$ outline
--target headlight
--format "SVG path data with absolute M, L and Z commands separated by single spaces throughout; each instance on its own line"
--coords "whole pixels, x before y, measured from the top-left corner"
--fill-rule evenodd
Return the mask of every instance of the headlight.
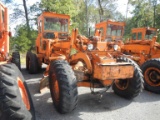
M 117 51 L 119 46 L 118 45 L 114 45 L 114 50 Z
M 92 45 L 94 44 L 89 44 L 87 47 L 88 50 L 92 50 L 94 46 Z

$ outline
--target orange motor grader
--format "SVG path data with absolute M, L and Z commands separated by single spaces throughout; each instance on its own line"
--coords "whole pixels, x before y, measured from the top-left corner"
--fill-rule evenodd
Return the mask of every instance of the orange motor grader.
M 134 60 L 140 65 L 143 72 L 144 78 L 144 85 L 145 89 L 156 93 L 160 93 L 160 45 L 157 41 L 156 43 L 158 31 L 158 29 L 154 28 L 146 27 L 148 28 L 136 28 L 132 29 L 132 36 L 129 41 L 126 42 L 123 47 L 122 50 L 125 54 L 130 55 L 131 55 L 133 60 Z
M 9 20 L 8 15 L 8 10 L 0 1 L 0 120 L 34 120 L 34 114 L 32 101 L 30 95 L 23 77 L 18 67 L 20 68 L 20 57 L 17 51 L 12 53 L 12 57 L 9 57 L 9 36 L 11 35 L 9 31 L 8 20 Z
M 124 33 L 124 29 L 125 23 L 123 22 L 117 22 L 110 20 L 96 24 L 96 29 L 100 29 L 102 31 L 102 35 L 101 39 L 106 41 L 111 40 L 115 41 L 119 47 L 116 48 L 123 52 L 118 54 L 120 54 L 124 53 L 127 58 L 130 58 L 138 63 L 138 65 L 140 65 L 143 72 L 144 78 L 144 85 L 145 89 L 156 93 L 160 93 L 160 66 L 159 62 L 160 50 L 160 46 L 158 42 L 156 42 L 157 39 L 158 29 L 154 28 L 136 28 L 132 29 L 132 38 L 128 41 L 125 43 L 122 42 L 122 38 Z
M 77 104 L 78 96 L 77 87 L 87 87 L 91 88 L 93 94 L 94 93 L 93 88 L 109 88 L 112 86 L 115 93 L 125 98 L 131 99 L 135 97 L 139 94 L 142 89 L 142 76 L 141 71 L 137 65 L 130 59 L 118 56 L 117 45 L 111 42 L 102 41 L 100 36 L 101 32 L 97 30 L 95 36 L 91 37 L 90 39 L 78 34 L 78 29 L 73 29 L 71 35 L 69 35 L 69 30 L 70 18 L 68 15 L 64 15 L 51 12 L 43 12 L 38 18 L 38 36 L 36 40 L 36 53 L 29 51 L 26 56 L 26 66 L 27 70 L 31 73 L 37 73 L 43 63 L 48 65 L 44 73 L 44 77 L 40 84 L 40 90 L 42 90 L 49 81 L 49 85 L 50 91 L 54 105 L 58 112 L 62 113 L 66 113 L 70 112 L 75 108 Z

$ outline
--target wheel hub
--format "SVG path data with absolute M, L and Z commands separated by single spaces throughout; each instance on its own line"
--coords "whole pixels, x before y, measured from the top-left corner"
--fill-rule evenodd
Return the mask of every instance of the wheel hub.
M 149 75 L 149 78 L 154 82 L 158 82 L 159 81 L 158 78 L 159 75 L 158 74 L 156 71 L 152 71 Z
M 159 86 L 160 84 L 160 70 L 157 68 L 148 68 L 145 73 L 144 75 L 146 82 L 152 86 Z
M 126 80 L 115 80 L 115 83 L 118 88 L 122 90 L 128 89 L 127 88 L 129 84 L 129 80 L 128 79 Z

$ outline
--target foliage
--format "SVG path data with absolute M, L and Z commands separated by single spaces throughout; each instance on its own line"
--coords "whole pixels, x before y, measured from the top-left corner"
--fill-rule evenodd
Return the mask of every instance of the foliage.
M 71 16 L 72 17 L 76 15 L 77 13 L 75 6 L 75 4 L 73 4 L 73 0 L 49 0 L 45 1 L 47 0 L 42 0 L 41 4 L 41 8 L 45 11 L 49 11 L 56 12 L 62 14 L 67 14 Z
M 130 35 L 130 33 L 132 28 L 143 27 L 154 27 L 154 10 L 155 4 L 152 3 L 157 0 L 129 0 L 129 4 L 131 4 L 134 8 L 133 12 L 132 10 L 133 17 L 128 19 L 127 22 L 125 32 L 125 37 L 129 37 Z M 156 17 L 155 15 L 156 26 L 155 26 L 156 28 L 160 28 L 160 14 L 157 12 L 160 11 L 160 5 L 159 3 L 156 7 L 156 9 L 157 13 L 155 13 Z M 158 36 L 158 38 L 160 42 L 160 38 Z
M 35 44 L 35 42 L 37 35 L 37 31 L 36 31 L 32 29 L 31 29 L 29 38 L 28 36 L 28 31 L 27 26 L 23 25 L 20 25 L 16 27 L 16 35 L 10 39 L 10 47 L 11 51 L 13 49 L 17 49 L 18 51 L 25 52 L 29 49 L 30 49 L 31 46 Z
M 132 19 L 134 22 L 134 27 L 144 27 L 153 26 L 153 12 L 152 5 L 150 1 L 151 0 L 140 0 L 142 1 L 138 0 L 134 0 L 134 1 L 130 3 L 134 6 L 135 6 L 135 8 L 132 13 L 133 13 L 133 15 Z
M 18 23 L 18 19 L 25 21 L 15 28 L 15 35 L 11 40 L 11 47 L 13 48 L 14 44 L 17 44 L 19 50 L 23 52 L 30 48 L 30 45 L 35 43 L 35 39 L 37 35 L 37 34 L 36 30 L 34 30 L 37 23 L 37 16 L 39 16 L 40 15 L 42 11 L 50 11 L 62 14 L 66 14 L 70 15 L 72 24 L 70 27 L 70 31 L 75 28 L 79 28 L 79 33 L 88 37 L 88 33 L 89 27 L 92 34 L 93 32 L 94 34 L 95 27 L 94 29 L 95 23 L 102 21 L 104 21 L 108 19 L 113 19 L 117 21 L 124 21 L 126 22 L 125 33 L 124 38 L 126 39 L 130 37 L 131 30 L 132 28 L 141 27 L 153 27 L 155 20 L 155 27 L 160 29 L 160 0 L 128 0 L 127 6 L 128 5 L 133 8 L 132 15 L 134 15 L 126 20 L 125 21 L 125 16 L 124 16 L 118 11 L 117 4 L 116 5 L 117 0 L 41 0 L 40 2 L 36 2 L 33 6 L 27 6 L 29 24 L 31 29 L 31 32 L 27 31 L 25 15 L 23 5 L 16 4 L 13 0 L 2 0 L 3 3 L 10 4 L 13 8 L 14 13 L 10 14 L 12 23 Z M 158 38 L 160 42 L 160 33 Z M 29 2 L 29 0 L 27 1 L 25 2 Z

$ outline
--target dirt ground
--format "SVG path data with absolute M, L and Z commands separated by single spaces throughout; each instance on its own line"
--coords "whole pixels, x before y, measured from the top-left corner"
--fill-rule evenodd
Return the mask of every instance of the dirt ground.
M 78 88 L 79 95 L 79 99 L 77 108 L 72 112 L 68 114 L 59 114 L 55 109 L 52 102 L 51 96 L 49 91 L 43 94 L 39 94 L 39 82 L 42 77 L 43 71 L 40 72 L 42 73 L 32 75 L 27 72 L 24 67 L 23 65 L 22 68 L 22 72 L 27 82 L 27 84 L 31 93 L 35 109 L 36 115 L 37 120 L 159 120 L 160 118 L 160 95 L 145 91 L 145 90 L 137 97 L 132 100 L 127 100 L 118 96 L 114 94 L 114 93 L 111 89 L 106 93 L 104 94 L 100 102 L 98 98 L 98 95 L 94 95 L 90 93 L 90 88 L 83 88 L 85 87 Z

